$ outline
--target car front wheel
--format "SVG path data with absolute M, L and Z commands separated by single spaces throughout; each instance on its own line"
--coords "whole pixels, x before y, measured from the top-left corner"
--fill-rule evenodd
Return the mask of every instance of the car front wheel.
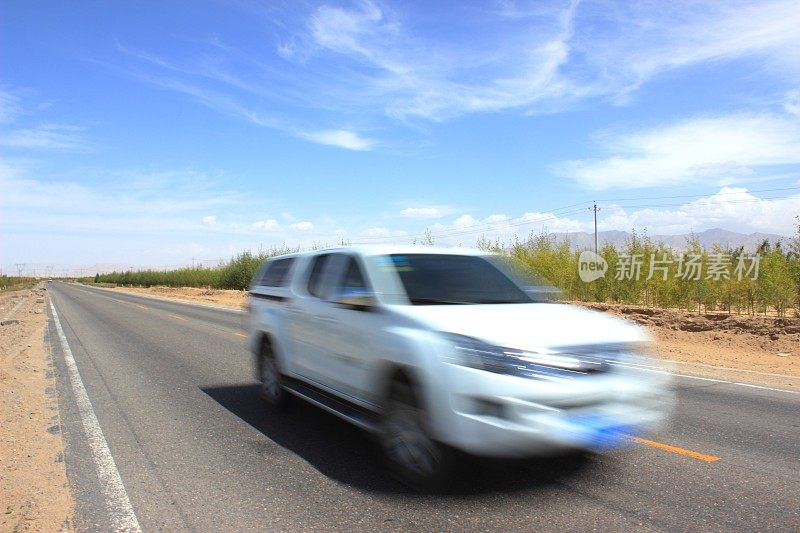
M 445 487 L 450 478 L 452 467 L 452 450 L 430 437 L 428 417 L 420 399 L 412 386 L 406 383 L 394 383 L 386 402 L 381 424 L 380 441 L 382 449 L 393 475 L 402 482 L 418 490 L 439 490 Z

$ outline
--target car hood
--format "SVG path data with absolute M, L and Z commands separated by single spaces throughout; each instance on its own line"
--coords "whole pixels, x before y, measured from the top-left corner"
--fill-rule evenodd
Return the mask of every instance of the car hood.
M 569 346 L 649 342 L 651 338 L 647 330 L 635 324 L 578 306 L 554 303 L 530 303 L 532 304 L 444 305 L 395 306 L 396 311 L 434 330 L 473 337 L 495 345 L 531 351 Z

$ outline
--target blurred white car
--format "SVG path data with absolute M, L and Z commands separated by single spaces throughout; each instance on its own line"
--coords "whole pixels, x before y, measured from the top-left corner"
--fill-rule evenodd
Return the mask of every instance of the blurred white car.
M 446 479 L 453 448 L 479 456 L 524 457 L 580 450 L 601 451 L 625 444 L 628 434 L 642 435 L 663 419 L 670 401 L 666 374 L 639 371 L 637 363 L 645 354 L 651 338 L 642 327 L 583 308 L 544 300 L 542 287 L 526 285 L 503 258 L 478 251 L 424 247 L 347 247 L 281 256 L 267 261 L 254 278 L 249 295 L 249 337 L 264 398 L 276 408 L 284 405 L 289 395 L 299 396 L 376 435 L 396 476 L 415 487 L 436 486 Z

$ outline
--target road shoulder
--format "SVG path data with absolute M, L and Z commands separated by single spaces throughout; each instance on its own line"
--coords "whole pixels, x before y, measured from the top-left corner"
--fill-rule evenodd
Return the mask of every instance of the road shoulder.
M 45 290 L 41 289 L 17 291 L 0 295 L 0 316 L 12 322 L 0 327 L 0 410 L 2 417 L 0 428 L 0 499 L 3 503 L 0 516 L 0 531 L 70 531 L 74 529 L 74 499 L 67 480 L 55 375 L 52 358 L 45 342 L 46 333 Z

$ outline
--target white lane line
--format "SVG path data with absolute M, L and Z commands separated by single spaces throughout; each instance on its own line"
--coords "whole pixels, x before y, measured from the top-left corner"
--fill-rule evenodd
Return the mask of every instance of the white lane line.
M 655 369 L 658 367 L 652 367 L 645 365 L 613 362 L 613 365 L 654 373 L 677 376 L 690 379 L 714 382 L 718 383 L 742 386 L 792 394 L 800 394 L 800 391 L 790 390 L 763 386 L 714 378 L 703 377 L 672 372 Z
M 733 368 L 707 364 L 672 360 L 665 359 L 666 362 L 690 366 L 696 366 L 734 372 L 750 373 L 760 375 L 775 377 L 796 378 L 800 379 L 800 376 L 787 374 L 773 373 L 745 369 Z
M 746 387 L 775 391 L 792 393 L 793 394 L 800 394 L 800 391 L 794 391 L 782 389 L 775 388 L 764 386 L 738 382 L 734 382 L 733 384 Z
M 72 353 L 65 336 L 55 307 L 50 299 L 50 305 L 56 328 L 64 354 L 64 358 L 78 409 L 93 457 L 114 530 L 135 533 L 140 533 L 141 529 L 121 479 L 120 475 L 101 428 L 82 380 Z

